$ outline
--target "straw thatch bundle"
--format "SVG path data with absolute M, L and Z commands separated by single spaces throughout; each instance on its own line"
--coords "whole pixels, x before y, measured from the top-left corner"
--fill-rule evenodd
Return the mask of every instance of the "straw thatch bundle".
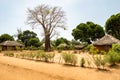
M 119 40 L 112 36 L 107 34 L 108 35 L 106 35 L 100 39 L 94 42 L 93 41 L 93 45 L 100 45 L 98 46 L 103 45 L 110 45 L 120 43 L 120 40 Z

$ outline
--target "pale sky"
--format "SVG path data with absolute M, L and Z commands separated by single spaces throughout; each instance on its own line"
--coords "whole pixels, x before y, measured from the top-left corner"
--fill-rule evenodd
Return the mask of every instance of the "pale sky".
M 116 14 L 120 12 L 120 0 L 0 0 L 0 35 L 6 33 L 13 35 L 17 33 L 17 28 L 21 28 L 22 30 L 26 30 L 28 29 L 33 31 L 38 34 L 38 36 L 41 40 L 41 32 L 43 31 L 38 28 L 33 30 L 31 26 L 26 24 L 27 12 L 27 8 L 33 8 L 41 4 L 46 4 L 52 6 L 56 6 L 63 7 L 61 8 L 65 11 L 67 20 L 66 22 L 68 27 L 67 26 L 67 30 L 65 30 L 59 29 L 60 35 L 59 37 L 63 37 L 69 39 L 69 40 L 73 39 L 72 34 L 71 36 L 72 31 L 78 24 L 82 23 L 86 23 L 87 21 L 91 21 L 104 27 L 106 21 L 111 15 Z

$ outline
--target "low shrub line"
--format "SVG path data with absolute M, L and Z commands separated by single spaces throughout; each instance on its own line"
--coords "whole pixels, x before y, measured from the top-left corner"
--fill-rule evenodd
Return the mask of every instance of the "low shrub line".
M 84 57 L 81 57 L 78 63 L 78 57 L 77 54 L 69 53 L 71 52 L 65 53 L 59 53 L 62 59 L 63 62 L 64 60 L 64 64 L 75 66 L 78 64 L 79 64 L 80 67 L 92 67 L 91 68 L 94 66 L 91 66 L 91 63 L 93 62 L 97 69 L 102 69 L 104 70 L 106 65 L 109 64 L 111 66 L 115 65 L 115 64 L 120 62 L 120 54 L 119 54 L 113 50 L 111 50 L 107 53 L 103 52 L 105 53 L 104 55 L 98 54 L 94 54 L 96 53 L 92 54 L 91 52 L 91 55 L 92 61 L 88 59 Z M 27 59 L 40 61 L 47 62 L 56 62 L 54 61 L 55 53 L 46 53 L 43 51 L 39 51 L 34 53 L 31 52 L 27 53 L 15 54 L 12 52 L 8 52 L 4 53 L 4 56 L 14 57 L 18 58 Z M 98 51 L 93 51 L 96 52 Z M 86 65 L 87 63 L 87 66 Z

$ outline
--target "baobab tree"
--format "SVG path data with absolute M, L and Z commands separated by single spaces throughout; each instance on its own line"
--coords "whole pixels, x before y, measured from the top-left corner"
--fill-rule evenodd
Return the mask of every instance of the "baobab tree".
M 59 28 L 63 28 L 65 31 L 66 27 L 65 24 L 65 20 L 66 20 L 64 11 L 59 7 L 51 7 L 47 5 L 41 4 L 43 5 L 40 5 L 36 7 L 33 9 L 28 9 L 28 12 L 27 23 L 32 25 L 33 28 L 37 26 L 42 27 L 44 35 L 45 41 L 45 51 L 50 51 L 51 49 L 50 43 L 50 39 L 56 34 L 56 29 Z

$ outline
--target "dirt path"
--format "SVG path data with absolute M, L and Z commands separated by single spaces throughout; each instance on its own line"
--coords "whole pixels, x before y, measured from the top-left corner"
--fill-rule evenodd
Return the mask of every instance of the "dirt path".
M 59 64 L 54 64 L 42 62 L 38 62 L 27 60 L 14 58 L 2 56 L 0 56 L 0 80 L 120 80 L 120 68 L 116 69 L 110 69 L 112 70 L 108 72 L 98 71 L 95 69 L 90 69 L 86 68 L 85 70 L 85 68 L 75 67 L 64 66 Z

